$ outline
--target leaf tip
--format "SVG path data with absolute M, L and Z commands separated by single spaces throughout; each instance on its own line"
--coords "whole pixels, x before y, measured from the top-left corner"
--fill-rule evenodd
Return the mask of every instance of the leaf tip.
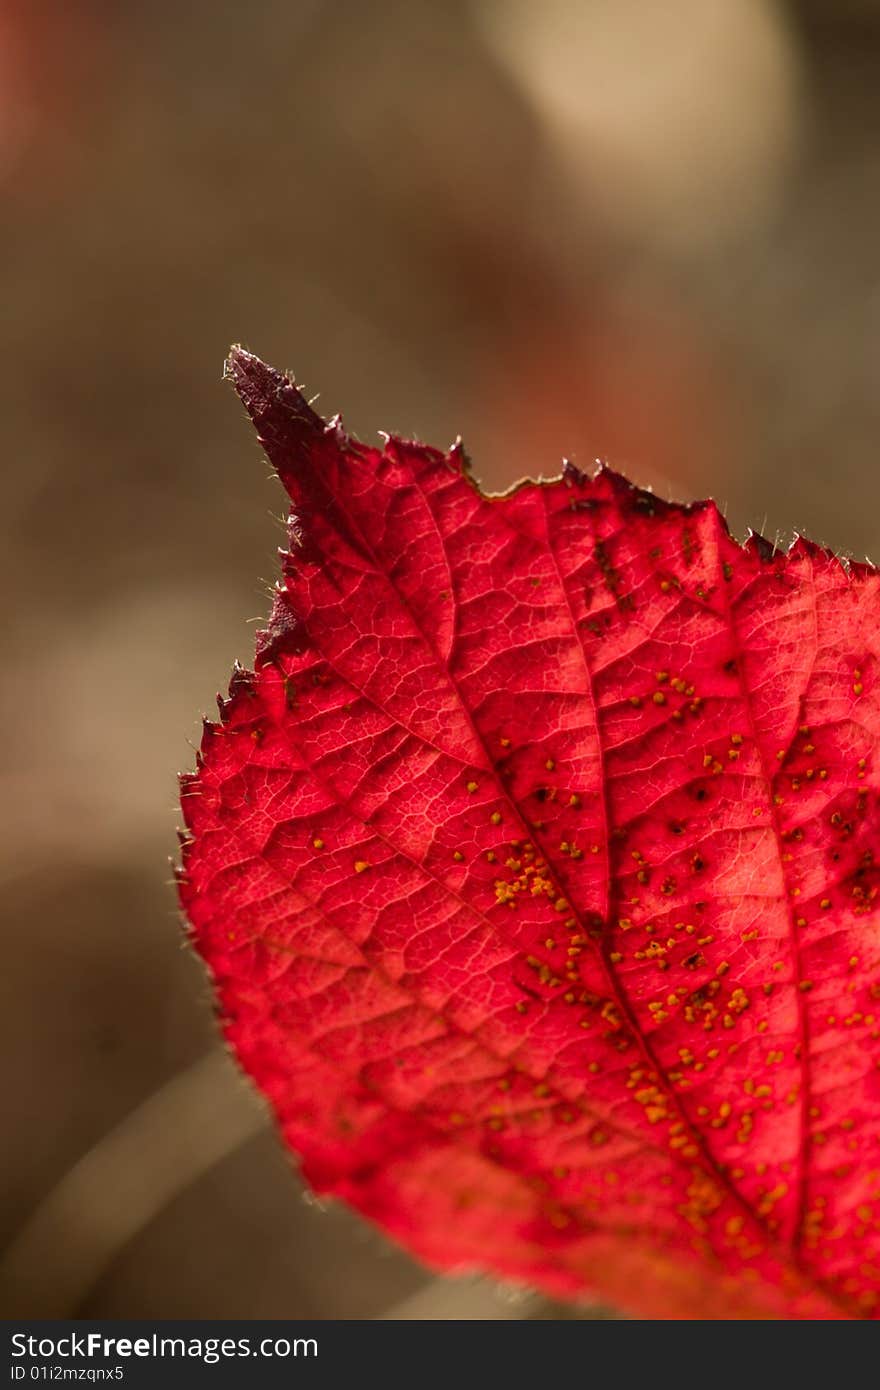
M 271 367 L 239 344 L 233 344 L 224 364 L 223 378 L 231 382 L 255 426 L 260 439 L 273 462 L 278 467 L 277 451 L 281 447 L 324 432 L 326 424 L 311 407 L 291 377 Z

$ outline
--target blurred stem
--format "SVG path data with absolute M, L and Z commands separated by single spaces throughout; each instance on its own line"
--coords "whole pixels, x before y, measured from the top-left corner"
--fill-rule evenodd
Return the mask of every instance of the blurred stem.
M 0 1260 L 0 1305 L 6 1318 L 61 1318 L 74 1316 L 87 1295 L 123 1248 L 186 1187 L 268 1124 L 267 1113 L 248 1086 L 237 1084 L 228 1054 L 214 1051 L 168 1082 L 106 1135 L 71 1168 L 31 1216 Z
M 528 1291 L 514 1290 L 479 1279 L 435 1279 L 409 1297 L 393 1305 L 380 1315 L 379 1320 L 513 1320 L 530 1319 L 546 1303 L 541 1297 Z

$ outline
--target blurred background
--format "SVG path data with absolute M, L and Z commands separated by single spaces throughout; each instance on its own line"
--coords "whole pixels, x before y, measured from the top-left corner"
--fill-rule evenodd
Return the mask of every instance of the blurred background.
M 1 1280 L 7 1308 L 38 1315 L 177 1317 L 571 1316 L 551 1304 L 435 1281 L 347 1213 L 304 1200 L 262 1110 L 218 1048 L 203 973 L 182 946 L 168 860 L 175 851 L 175 771 L 191 767 L 200 724 L 236 657 L 251 661 L 254 621 L 266 614 L 284 503 L 220 368 L 229 343 L 238 340 L 296 377 L 363 437 L 383 427 L 446 446 L 460 431 L 484 483 L 495 487 L 602 455 L 665 495 L 718 498 L 733 525 L 788 539 L 794 527 L 854 556 L 880 556 L 880 3 L 868 0 L 321 0 L 0 0 L 0 298 L 5 346 L 0 408 L 4 445 L 0 562 L 6 607 L 2 704 L 2 1070 L 8 1117 L 2 1155 Z

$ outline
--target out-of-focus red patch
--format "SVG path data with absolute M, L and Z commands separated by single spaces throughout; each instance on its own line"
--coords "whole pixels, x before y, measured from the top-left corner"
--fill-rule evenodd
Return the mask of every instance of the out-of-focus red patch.
M 439 1270 L 485 1269 L 568 1298 L 602 1295 L 627 1311 L 672 1318 L 876 1316 L 880 1281 L 880 934 L 878 930 L 880 578 L 801 539 L 784 555 L 758 537 L 738 545 L 713 504 L 668 505 L 607 470 L 484 497 L 458 448 L 447 454 L 395 438 L 371 449 L 318 418 L 289 380 L 237 349 L 228 370 L 292 499 L 289 551 L 254 673 L 237 669 L 218 724 L 207 724 L 196 773 L 182 779 L 186 827 L 180 888 L 194 943 L 211 970 L 229 1043 L 274 1108 L 281 1131 L 315 1189 L 341 1197 Z

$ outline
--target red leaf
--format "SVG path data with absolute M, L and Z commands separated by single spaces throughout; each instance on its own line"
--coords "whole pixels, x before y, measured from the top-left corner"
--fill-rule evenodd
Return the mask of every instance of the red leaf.
M 228 1039 L 271 1105 L 312 1186 L 345 1199 L 433 1267 L 483 1268 L 566 1297 L 599 1293 L 623 1308 L 653 1316 L 834 1318 L 875 1314 L 880 1286 L 880 933 L 878 927 L 879 576 L 800 539 L 785 556 L 757 537 L 734 542 L 714 504 L 668 505 L 605 470 L 483 497 L 456 446 L 448 455 L 391 437 L 381 451 L 349 439 L 338 422 L 323 424 L 288 380 L 238 349 L 228 370 L 294 503 L 283 579 L 252 675 L 237 668 L 219 725 L 207 725 L 197 773 L 183 781 L 187 839 L 181 890 L 196 946 L 212 969 Z

